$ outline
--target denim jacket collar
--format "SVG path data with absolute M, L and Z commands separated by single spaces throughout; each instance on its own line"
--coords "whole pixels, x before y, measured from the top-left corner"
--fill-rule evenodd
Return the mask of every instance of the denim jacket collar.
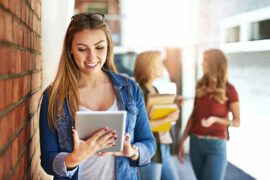
M 124 86 L 127 86 L 127 81 L 123 81 L 123 77 L 122 76 L 118 76 L 117 74 L 113 72 L 108 70 L 104 70 L 105 74 L 106 72 L 112 80 L 114 85 L 117 89 L 121 89 L 123 85 Z

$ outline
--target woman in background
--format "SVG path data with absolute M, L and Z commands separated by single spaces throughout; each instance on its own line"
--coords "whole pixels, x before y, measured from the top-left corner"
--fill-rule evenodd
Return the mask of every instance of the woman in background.
M 228 137 L 227 128 L 231 126 L 235 127 L 239 127 L 240 123 L 240 112 L 238 95 L 234 86 L 228 82 L 227 71 L 227 60 L 223 52 L 218 49 L 211 49 L 204 52 L 203 61 L 203 77 L 197 82 L 196 89 L 196 95 L 193 110 L 188 120 L 185 130 L 179 143 L 179 149 L 178 156 L 180 161 L 183 162 L 183 153 L 184 155 L 183 145 L 189 134 L 190 137 L 190 157 L 193 169 L 198 180 L 223 180 L 225 173 L 227 164 L 226 151 L 226 141 Z M 229 119 L 228 113 L 232 111 L 232 119 Z
M 173 180 L 177 179 L 177 171 L 175 167 L 172 162 L 170 150 L 170 145 L 174 142 L 171 135 L 169 130 L 165 132 L 153 132 L 157 143 L 157 150 L 154 156 L 151 161 L 151 165 L 140 169 L 141 176 L 142 180 Z M 144 95 L 145 102 L 147 105 L 147 96 L 150 94 L 158 94 L 158 90 L 153 84 L 154 80 L 162 76 L 164 69 L 163 61 L 162 59 L 161 52 L 157 51 L 147 51 L 138 55 L 136 60 L 134 72 L 135 79 L 139 84 L 142 90 Z M 169 114 L 167 117 L 153 121 L 150 120 L 151 129 L 158 126 L 167 122 L 175 123 L 179 117 L 179 111 L 176 111 Z M 178 101 L 179 103 L 182 99 L 180 97 Z

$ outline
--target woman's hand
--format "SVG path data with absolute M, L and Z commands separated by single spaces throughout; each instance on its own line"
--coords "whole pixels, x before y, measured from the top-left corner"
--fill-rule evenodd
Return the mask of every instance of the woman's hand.
M 174 123 L 175 122 L 179 119 L 179 111 L 174 111 L 176 112 L 173 112 L 167 115 L 166 120 L 168 122 Z
M 79 137 L 76 130 L 72 129 L 73 134 L 74 148 L 72 153 L 68 155 L 66 159 L 66 163 L 67 167 L 74 167 L 79 164 L 79 162 L 94 154 L 98 151 L 107 148 L 115 146 L 117 137 L 116 132 L 112 131 L 108 131 L 108 129 L 106 128 L 102 128 L 96 132 L 91 135 L 92 136 L 85 141 L 80 139 L 79 138 Z
M 204 119 L 206 118 L 202 119 L 201 124 L 203 127 L 209 127 L 216 122 L 217 118 L 213 116 L 208 117 L 210 118 Z
M 130 157 L 134 155 L 134 154 L 138 154 L 131 159 L 133 160 L 137 160 L 139 158 L 139 154 L 138 149 L 133 147 L 130 142 L 130 136 L 127 132 L 125 135 L 125 139 L 124 144 L 123 151 L 119 152 L 102 152 L 98 154 L 102 156 L 108 155 L 121 156 Z
M 184 101 L 184 100 L 183 96 L 178 95 L 177 97 L 176 95 L 175 102 L 178 106 L 179 107 L 183 105 Z
M 184 148 L 183 143 L 180 142 L 178 148 L 178 158 L 179 160 L 183 165 L 184 161 Z

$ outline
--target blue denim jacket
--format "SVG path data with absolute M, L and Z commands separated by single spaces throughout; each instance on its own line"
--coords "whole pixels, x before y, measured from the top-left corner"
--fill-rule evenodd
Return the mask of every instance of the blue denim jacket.
M 113 82 L 116 94 L 117 103 L 118 109 L 127 111 L 127 115 L 125 131 L 131 135 L 131 144 L 138 146 L 140 155 L 138 161 L 133 161 L 126 157 L 116 157 L 116 178 L 119 180 L 126 180 L 139 179 L 137 168 L 148 165 L 151 161 L 151 157 L 155 154 L 156 147 L 156 143 L 151 130 L 145 108 L 143 97 L 140 89 L 134 81 L 122 76 L 109 71 L 106 71 Z M 40 120 L 39 124 L 40 130 L 41 164 L 44 170 L 49 174 L 54 176 L 54 179 L 78 179 L 78 175 L 79 167 L 72 171 L 66 171 L 65 158 L 67 154 L 73 151 L 73 141 L 71 128 L 74 124 L 74 120 L 69 110 L 69 106 L 65 100 L 63 106 L 63 112 L 61 115 L 57 115 L 56 122 L 57 129 L 48 126 L 48 93 L 46 90 L 43 95 L 40 112 Z

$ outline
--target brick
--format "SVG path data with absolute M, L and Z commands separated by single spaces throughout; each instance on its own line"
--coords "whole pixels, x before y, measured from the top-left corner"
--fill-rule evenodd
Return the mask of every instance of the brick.
M 16 15 L 20 20 L 21 16 L 21 12 L 20 14 L 21 6 L 22 1 L 20 0 L 19 1 L 17 0 L 15 4 L 16 8 Z
M 29 25 L 29 8 L 27 4 L 26 3 L 25 10 L 25 22 L 28 27 Z
M 4 155 L 4 167 L 3 165 L 4 173 L 3 171 L 4 175 L 4 176 L 8 175 L 8 174 L 11 170 L 12 167 L 11 164 L 12 166 L 11 162 L 11 158 L 12 156 L 11 151 L 6 151 L 6 153 Z
M 33 50 L 37 50 L 37 37 L 36 33 L 33 33 Z
M 21 60 L 22 54 L 21 56 L 22 52 L 21 50 L 16 50 L 15 55 L 16 53 L 15 60 L 16 58 L 15 69 L 15 73 L 21 73 Z
M 41 52 L 41 38 L 40 37 L 36 37 L 38 38 L 37 45 L 37 47 L 38 49 L 37 48 L 38 52 Z
M 25 56 L 23 60 L 23 71 L 28 71 L 29 69 L 29 62 L 28 62 L 30 57 L 30 53 L 26 51 L 24 51 L 24 56 Z
M 12 143 L 10 148 L 8 149 L 12 152 L 11 163 L 12 161 L 12 166 L 14 167 L 19 157 L 19 153 L 18 142 L 18 137 L 16 137 Z
M 24 122 L 28 114 L 28 113 L 25 112 L 26 107 L 27 105 L 27 101 L 30 101 L 28 100 L 27 100 L 21 104 L 16 108 L 17 116 L 16 122 L 17 124 L 17 128 L 19 128 Z
M 0 75 L 6 74 L 6 68 L 4 67 L 8 67 L 6 65 L 7 61 L 2 57 L 5 57 L 5 52 L 7 48 L 5 47 L 0 46 Z
M 30 48 L 33 49 L 34 49 L 34 32 L 30 32 Z M 32 18 L 31 17 L 31 19 L 32 19 Z M 31 25 L 31 27 L 32 27 L 32 26 Z M 31 63 L 31 65 L 32 65 L 32 64 Z
M 0 75 L 7 74 L 11 72 L 10 70 L 11 66 L 12 56 L 12 49 L 8 47 L 1 47 L 0 50 L 0 65 L 1 63 L 0 70 Z
M 40 70 L 41 68 L 41 55 L 37 55 L 35 61 L 35 69 Z
M 21 25 L 22 27 L 21 23 L 17 22 L 19 21 L 13 21 L 16 22 L 16 30 L 14 26 L 13 32 L 14 31 L 16 35 L 15 34 L 16 40 L 16 44 L 20 46 L 21 46 L 22 39 L 21 38 L 22 34 L 21 36 L 22 33 L 21 28 L 22 30 Z
M 25 24 L 22 28 L 22 47 L 24 47 L 25 49 L 26 45 L 26 27 Z
M 9 7 L 10 11 L 14 14 L 16 14 L 16 6 L 17 0 L 10 0 Z
M 12 36 L 13 42 L 11 43 L 15 44 L 18 44 L 18 36 L 17 38 L 18 34 L 18 23 L 15 19 L 13 22 L 12 20 Z
M 11 42 L 12 42 L 12 16 L 10 14 L 4 13 L 4 26 L 2 27 L 6 27 L 3 29 L 5 29 L 4 40 Z
M 25 170 L 26 170 L 26 166 L 25 164 L 27 163 L 26 158 L 26 154 L 24 151 L 22 158 L 19 163 L 15 171 L 15 172 L 11 177 L 11 179 L 21 179 L 24 174 Z
M 4 145 L 8 142 L 9 134 L 9 130 L 8 128 L 10 124 L 10 122 L 7 116 L 3 116 L 5 117 L 0 118 L 0 126 L 1 138 L 0 145 L 0 149 L 2 149 Z
M 5 89 L 4 93 L 5 91 L 4 106 L 5 108 L 9 106 L 13 103 L 12 100 L 12 79 L 7 79 L 7 81 L 6 79 L 4 83 L 5 83 L 4 87 L 5 85 Z
M 7 114 L 10 124 L 8 127 L 9 131 L 9 133 L 8 131 L 9 138 L 13 136 L 16 132 L 18 130 L 19 126 L 17 119 L 23 118 L 24 117 L 20 117 L 16 116 L 18 115 L 17 113 L 17 109 L 14 109 L 14 110 L 10 112 Z
M 4 99 L 5 95 L 4 86 L 4 80 L 0 80 L 0 110 L 1 112 L 4 108 Z
M 27 65 L 25 65 L 26 59 L 26 51 L 22 51 L 21 54 L 21 72 L 27 71 L 26 70 L 25 66 Z
M 9 0 L 2 0 L 1 2 L 3 2 L 1 4 L 5 7 L 3 8 L 9 9 Z
M 16 58 L 15 60 L 16 56 L 16 49 L 10 48 L 10 52 L 11 51 L 9 62 L 10 60 L 10 65 L 6 67 L 9 69 L 9 73 L 15 73 L 16 64 L 15 66 L 16 62 Z
M 28 94 L 30 92 L 31 88 L 30 85 L 31 87 L 30 81 L 31 83 L 31 75 L 28 75 L 23 77 L 23 83 L 24 81 L 23 85 L 24 83 L 23 89 L 24 95 Z
M 20 2 L 22 3 L 21 6 L 21 19 L 24 23 L 25 22 L 26 16 L 26 2 L 24 1 Z
M 33 16 L 34 16 L 32 11 L 30 11 L 29 18 L 29 24 L 30 28 L 34 29 L 33 28 Z
M 0 11 L 0 27 L 4 27 L 4 12 L 1 8 Z M 0 40 L 4 39 L 4 35 L 5 33 L 4 28 L 1 28 L 0 31 Z
M 3 168 L 5 164 L 4 157 L 5 156 L 0 156 L 0 168 L 1 166 L 0 171 L 0 179 L 4 179 L 5 175 L 4 177 L 4 168 Z
M 19 44 L 22 48 L 23 46 L 23 32 L 24 24 L 19 24 L 19 30 L 20 28 L 19 35 Z
M 12 156 L 12 152 L 9 150 L 7 150 L 4 154 L 4 164 L 5 162 L 4 167 L 4 174 L 7 175 L 10 171 L 12 168 L 11 160 Z
M 23 149 L 25 146 L 28 139 L 28 135 L 27 131 L 29 130 L 28 125 L 25 125 L 20 134 L 18 138 L 19 138 L 19 149 Z
M 20 98 L 19 93 L 20 89 L 20 85 L 19 82 L 20 78 L 14 78 L 13 81 L 13 102 L 17 102 Z
M 19 85 L 20 89 L 18 97 L 19 95 L 19 99 L 20 98 L 24 96 L 23 87 L 24 86 L 23 81 L 23 77 L 19 77 L 18 80 L 19 78 Z
M 28 29 L 27 34 L 27 48 L 30 48 L 31 50 L 31 33 Z
M 32 16 L 32 20 L 33 24 L 32 28 L 35 33 L 36 31 L 36 16 L 34 16 L 36 15 Z

